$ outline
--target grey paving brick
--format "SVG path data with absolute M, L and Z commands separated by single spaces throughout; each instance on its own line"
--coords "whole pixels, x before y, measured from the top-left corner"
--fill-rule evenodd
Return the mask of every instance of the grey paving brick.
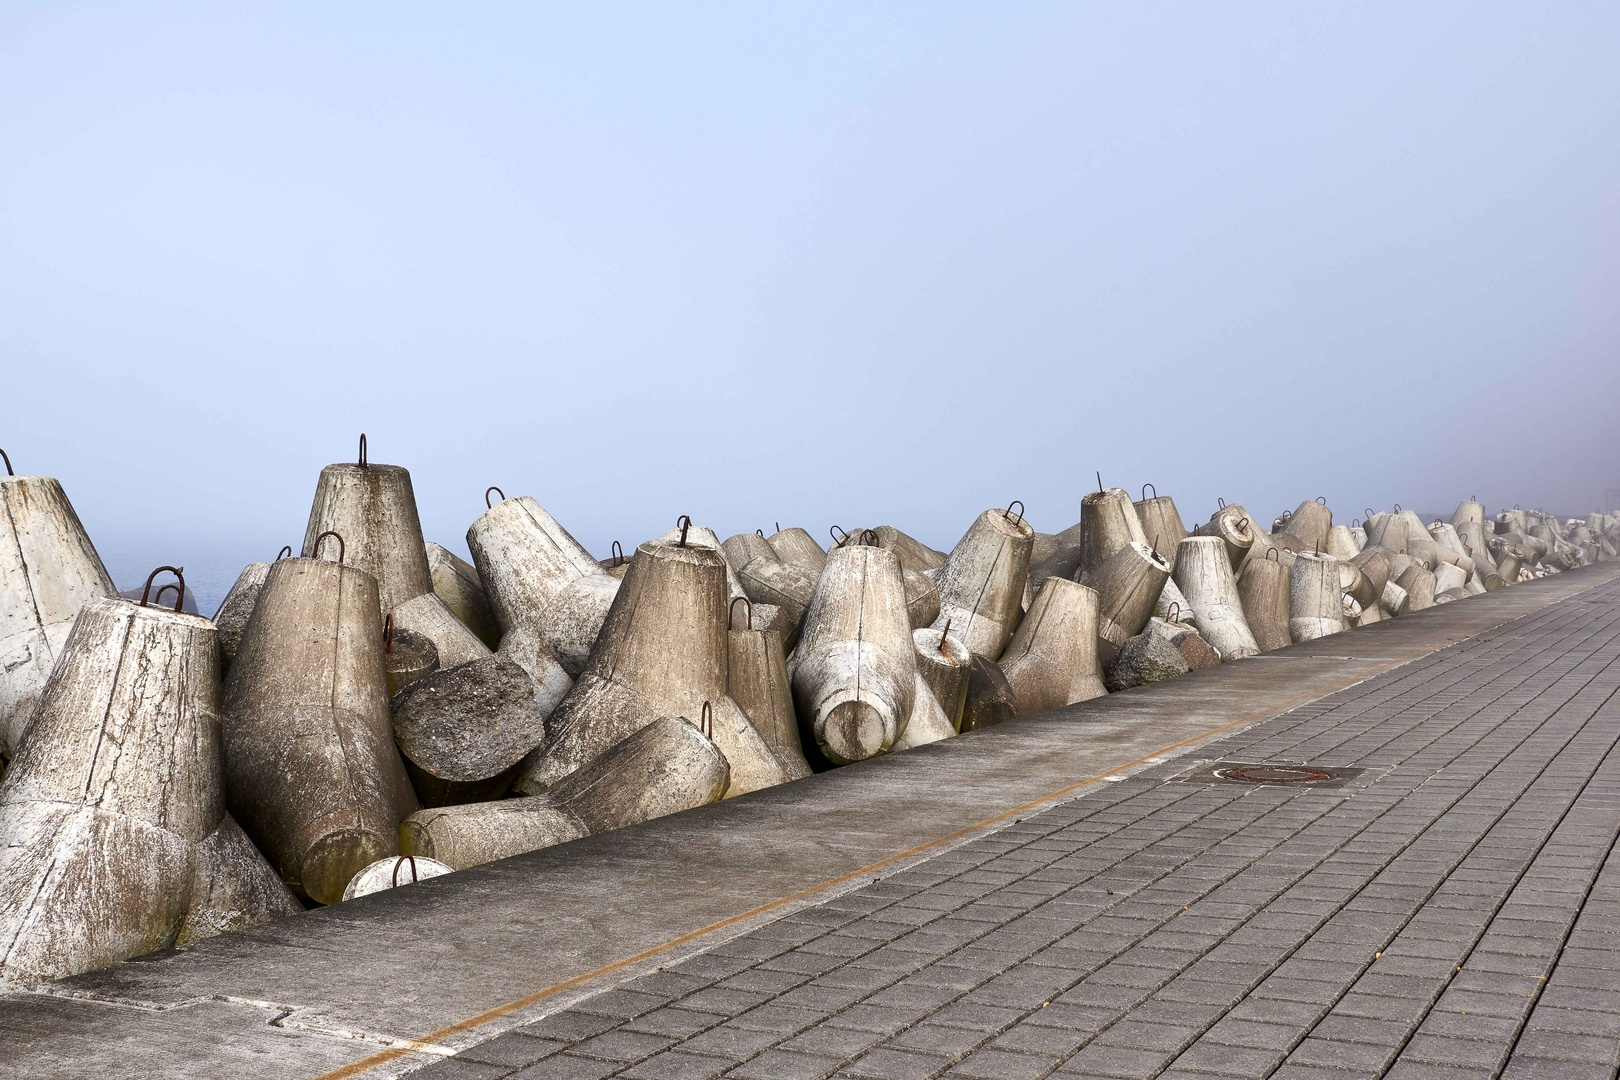
M 842 1063 L 841 1059 L 804 1054 L 776 1049 L 762 1054 L 730 1070 L 726 1075 L 744 1080 L 820 1080 L 833 1074 Z
M 550 1054 L 565 1048 L 569 1044 L 560 1040 L 532 1037 L 519 1031 L 512 1031 L 492 1039 L 487 1040 L 459 1053 L 457 1058 L 480 1063 L 513 1067 L 528 1065 Z
M 601 1080 L 624 1066 L 621 1063 L 612 1062 L 576 1056 L 568 1053 L 559 1053 L 547 1057 L 510 1075 L 521 1080 Z
M 843 1075 L 874 1078 L 878 1080 L 923 1080 L 940 1072 L 949 1065 L 949 1059 L 935 1055 L 884 1048 L 879 1048 L 868 1053 L 842 1069 Z
M 670 1051 L 659 1054 L 637 1063 L 619 1074 L 632 1080 L 713 1080 L 737 1064 L 734 1060 L 686 1053 L 679 1051 Z
M 511 1075 L 510 1067 L 483 1063 L 462 1057 L 458 1055 L 435 1062 L 406 1074 L 414 1080 L 495 1080 Z

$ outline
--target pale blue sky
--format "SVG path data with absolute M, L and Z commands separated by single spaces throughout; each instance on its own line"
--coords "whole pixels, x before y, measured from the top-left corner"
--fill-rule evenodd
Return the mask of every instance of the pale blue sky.
M 428 536 L 458 548 L 489 484 L 534 496 L 594 551 L 647 539 L 686 513 L 720 532 L 892 522 L 946 548 L 980 509 L 1019 497 L 1039 529 L 1070 525 L 1092 480 L 1173 494 L 1189 523 L 1206 519 L 1220 495 L 1266 517 L 1320 494 L 1347 520 L 1370 503 L 1448 510 L 1460 496 L 1585 510 L 1620 483 L 1616 348 L 1620 287 L 1620 6 L 1606 4 L 1280 4 L 190 5 L 0 5 L 0 437 L 20 471 L 60 476 L 121 585 L 158 562 L 186 562 L 217 578 L 300 538 L 318 470 L 369 432 L 372 458 L 411 468 Z

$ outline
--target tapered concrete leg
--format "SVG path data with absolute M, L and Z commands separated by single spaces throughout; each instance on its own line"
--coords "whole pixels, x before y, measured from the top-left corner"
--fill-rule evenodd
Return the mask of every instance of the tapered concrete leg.
M 431 640 L 436 648 L 442 669 L 491 656 L 490 648 L 460 620 L 437 594 L 430 591 L 397 606 L 391 611 L 394 628 L 409 630 Z
M 1219 509 L 1206 524 L 1195 530 L 1194 536 L 1211 536 L 1221 539 L 1228 557 L 1230 566 L 1235 571 L 1243 563 L 1255 541 L 1256 533 L 1261 531 L 1244 508 L 1237 504 L 1229 504 Z M 1180 556 L 1179 544 L 1177 560 Z
M 783 561 L 797 565 L 814 579 L 818 579 L 823 569 L 826 553 L 817 541 L 805 529 L 795 527 L 780 531 L 768 538 L 772 547 Z
M 805 617 L 801 638 L 788 665 L 797 711 L 808 723 L 821 752 L 836 764 L 850 764 L 888 751 L 902 735 L 912 707 L 915 666 L 901 567 L 894 553 L 866 545 L 850 545 L 831 551 Z
M 245 929 L 273 920 L 302 913 L 303 906 L 251 842 L 234 819 L 226 813 L 214 831 L 196 846 L 187 910 L 174 944 L 181 945 L 231 931 Z
M 920 573 L 924 571 L 937 569 L 944 564 L 947 555 L 928 546 L 892 526 L 884 525 L 874 530 L 878 539 L 878 546 L 894 552 L 901 563 L 902 569 Z
M 1353 539 L 1349 526 L 1341 525 L 1332 525 L 1321 550 L 1342 561 L 1348 561 L 1357 555 L 1360 549 Z
M 583 670 L 621 581 L 603 572 L 596 560 L 532 498 L 520 496 L 498 502 L 468 528 L 467 541 L 496 621 L 504 635 L 520 624 L 528 626 L 573 678 Z
M 1458 566 L 1442 563 L 1434 571 L 1434 585 L 1437 597 L 1442 591 L 1457 590 L 1466 590 L 1468 578 Z
M 390 698 L 404 688 L 438 670 L 440 665 L 437 648 L 430 639 L 409 630 L 392 628 L 385 623 L 385 660 L 387 667 L 388 690 Z
M 1258 561 L 1247 560 L 1237 581 L 1240 601 L 1246 620 L 1261 652 L 1269 652 L 1293 644 L 1289 626 L 1290 602 L 1290 571 L 1277 560 L 1266 558 Z
M 379 602 L 385 612 L 434 589 L 409 471 L 399 466 L 344 463 L 326 466 L 320 475 L 303 544 L 302 557 L 336 561 L 340 555 L 336 543 L 319 544 L 319 537 L 330 530 L 343 537 L 343 565 L 369 574 L 377 581 Z
M 542 795 L 421 810 L 409 816 L 400 825 L 401 853 L 433 859 L 458 871 L 533 850 L 565 843 L 587 835 L 587 829 L 571 814 Z
M 1303 642 L 1338 633 L 1346 629 L 1339 570 L 1341 564 L 1332 556 L 1301 552 L 1290 571 L 1290 608 L 1289 629 L 1293 642 Z
M 1220 536 L 1194 536 L 1182 541 L 1175 564 L 1174 579 L 1193 605 L 1195 624 L 1199 632 L 1220 654 L 1223 662 L 1255 655 L 1259 649 L 1244 618 L 1228 554 L 1231 546 Z
M 732 629 L 728 635 L 728 694 L 739 706 L 780 762 L 791 780 L 810 775 L 811 771 L 800 742 L 798 719 L 794 711 L 791 685 L 787 672 L 781 633 L 774 631 Z
M 1182 592 L 1172 576 L 1166 581 L 1154 606 L 1153 616 L 1173 621 L 1192 621 L 1196 614 L 1191 603 Z
M 1087 569 L 1082 578 L 1082 584 L 1095 590 L 1100 600 L 1098 635 L 1102 643 L 1101 661 L 1105 664 L 1111 662 L 1114 652 L 1144 628 L 1151 617 L 1170 572 L 1170 564 L 1148 545 L 1131 542 L 1100 564 Z M 1026 696 L 1020 691 L 1020 700 L 1027 700 Z
M 490 649 L 498 648 L 501 633 L 475 567 L 441 545 L 429 541 L 425 546 L 434 591 L 458 619 Z
M 1289 518 L 1286 531 L 1300 540 L 1303 548 L 1325 551 L 1329 549 L 1329 535 L 1333 525 L 1331 510 L 1323 503 L 1312 500 L 1300 504 Z
M 955 730 L 960 730 L 968 689 L 971 655 L 961 643 L 930 628 L 921 628 L 913 631 L 912 637 L 917 670 Z
M 782 560 L 768 544 L 751 533 L 745 537 L 732 537 L 725 542 L 736 555 L 728 555 L 728 561 L 734 559 L 747 560 L 734 562 L 737 577 L 749 600 L 755 604 L 772 604 L 782 609 L 785 621 L 797 628 L 814 592 L 816 579 L 800 565 Z
M 956 735 L 957 731 L 920 673 L 916 676 L 912 711 L 904 732 L 893 749 L 897 751 L 937 742 Z
M 902 573 L 909 622 L 912 628 L 930 627 L 936 620 L 941 610 L 940 594 L 933 580 L 918 571 L 903 568 Z
M 1168 563 L 1173 563 L 1177 546 L 1189 534 L 1171 496 L 1156 496 L 1150 499 L 1145 499 L 1134 504 L 1143 535 L 1158 554 Z
M 222 602 L 213 619 L 219 634 L 220 646 L 226 665 L 234 658 L 236 648 L 269 570 L 270 563 L 256 562 L 246 566 Z
M 1460 530 L 1465 523 L 1472 522 L 1483 525 L 1486 519 L 1484 506 L 1479 502 L 1471 500 L 1465 500 L 1460 502 L 1450 523 Z
M 1410 603 L 1410 610 L 1417 611 L 1434 606 L 1435 578 L 1433 573 L 1421 566 L 1410 566 L 1400 575 L 1397 584 L 1407 592 Z
M 1099 566 L 1116 552 L 1133 542 L 1147 544 L 1149 540 L 1127 492 L 1119 488 L 1107 488 L 1087 495 L 1082 500 L 1082 513 L 1080 525 L 1080 543 L 1083 550 L 1081 565 L 1089 571 Z
M 964 733 L 1002 724 L 1018 718 L 1022 713 L 1014 691 L 1001 669 L 995 662 L 974 653 L 970 660 L 969 686 L 960 730 Z
M 503 635 L 496 655 L 517 664 L 527 672 L 535 686 L 535 702 L 543 717 L 549 718 L 566 695 L 574 687 L 574 682 L 541 639 L 539 632 L 528 626 L 518 626 Z
M 91 600 L 114 595 L 116 590 L 58 480 L 35 476 L 0 476 L 0 758 L 9 758 L 16 754 L 24 731 L 78 612 Z
M 1407 613 L 1410 609 L 1410 598 L 1406 590 L 1394 581 L 1388 581 L 1381 593 L 1379 605 L 1385 615 L 1390 617 L 1394 617 Z
M 1022 603 L 1033 542 L 1033 528 L 1018 517 L 998 508 L 982 512 L 933 577 L 940 593 L 940 612 L 932 626 L 941 631 L 948 620 L 956 636 L 971 652 L 993 659 L 999 657 L 1023 613 Z
M 1047 581 L 1006 650 L 1000 666 L 1024 715 L 1032 715 L 1104 695 L 1106 691 L 1097 652 L 1100 598 L 1095 590 L 1075 582 L 1054 578 Z M 1163 564 L 1146 544 L 1135 547 L 1141 557 Z
M 1042 559 L 1032 564 L 1028 580 L 1031 589 L 1038 590 L 1049 577 L 1076 579 L 1082 570 L 1082 559 L 1083 549 L 1078 545 L 1069 545 L 1051 551 Z
M 273 563 L 240 644 L 223 692 L 227 793 L 231 812 L 295 890 L 321 903 L 337 902 L 350 879 L 362 866 L 398 851 L 398 764 L 388 712 L 386 663 L 376 580 L 367 573 L 322 560 L 298 558 Z

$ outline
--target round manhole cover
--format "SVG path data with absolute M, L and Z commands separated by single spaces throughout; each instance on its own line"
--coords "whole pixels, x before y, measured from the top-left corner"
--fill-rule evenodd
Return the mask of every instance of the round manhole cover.
M 1235 782 L 1257 784 L 1306 784 L 1336 781 L 1341 778 L 1334 772 L 1329 770 L 1299 766 L 1267 765 L 1251 765 L 1216 769 L 1214 774 L 1222 779 Z

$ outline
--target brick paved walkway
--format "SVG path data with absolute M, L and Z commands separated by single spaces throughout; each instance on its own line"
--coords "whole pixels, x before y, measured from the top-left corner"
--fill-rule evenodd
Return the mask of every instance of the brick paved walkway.
M 1620 860 L 1611 858 L 1620 826 L 1620 583 L 1612 583 L 1328 697 L 1000 830 L 411 1073 L 422 1080 L 599 1080 L 616 1074 L 637 1080 L 818 1080 L 825 1077 L 1005 1080 L 1176 1077 L 1360 1078 L 1613 1077 L 1620 1062 Z M 1362 767 L 1344 787 L 1259 786 L 1180 779 L 1203 759 Z

